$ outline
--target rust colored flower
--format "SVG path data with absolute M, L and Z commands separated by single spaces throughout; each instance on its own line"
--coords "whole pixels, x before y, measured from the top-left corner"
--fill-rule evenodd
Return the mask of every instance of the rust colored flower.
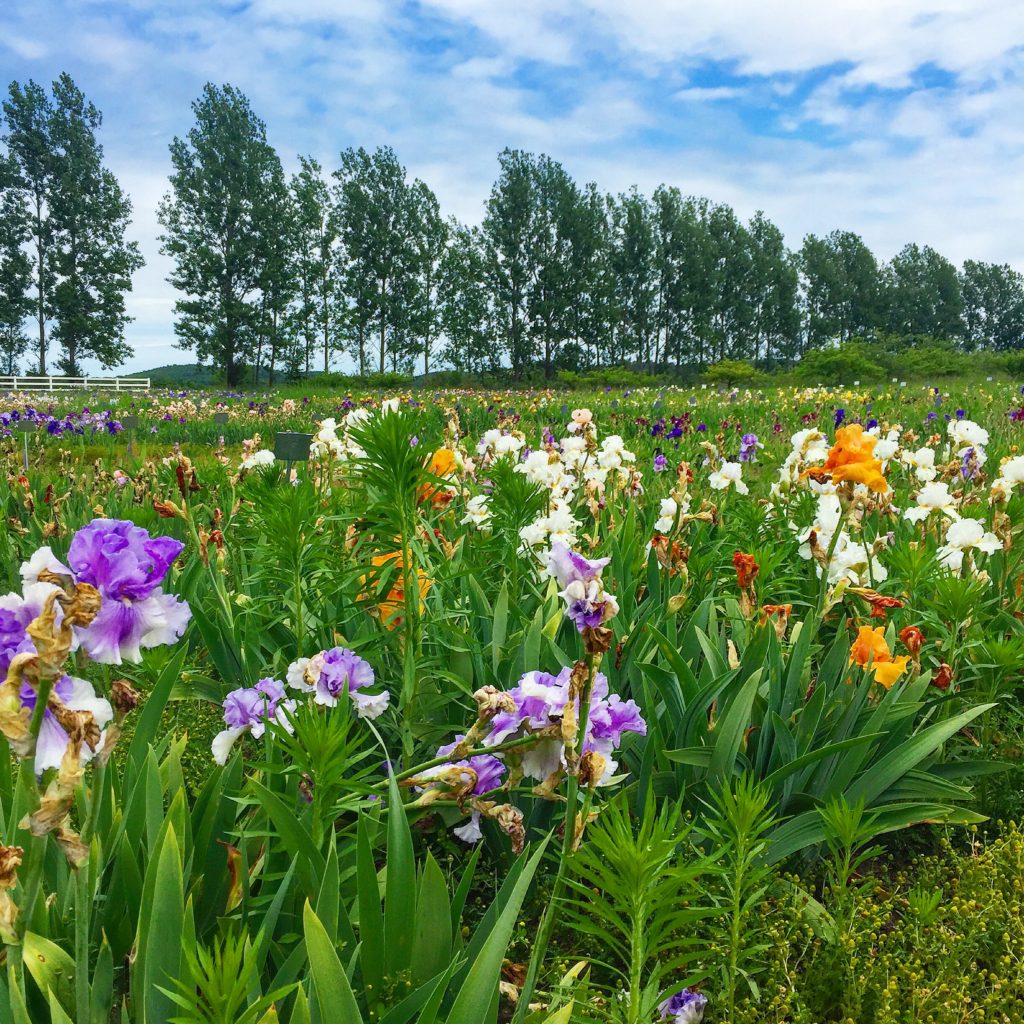
M 792 604 L 766 604 L 761 607 L 759 615 L 759 624 L 763 626 L 771 622 L 779 639 L 784 639 L 792 609 Z
M 733 565 L 736 572 L 738 585 L 741 589 L 746 590 L 751 586 L 759 571 L 759 565 L 752 556 L 736 550 L 733 556 Z
M 907 626 L 899 632 L 899 639 L 910 652 L 913 657 L 917 657 L 925 641 L 924 633 L 917 626 Z
M 873 491 L 882 493 L 889 489 L 883 474 L 881 463 L 873 454 L 877 438 L 865 432 L 860 424 L 852 424 L 836 430 L 836 439 L 823 466 L 806 470 L 804 475 L 820 480 L 827 477 L 834 483 L 847 482 L 864 484 Z
M 931 685 L 942 691 L 948 690 L 951 684 L 953 677 L 953 672 L 951 666 L 943 662 L 933 674 L 931 680 Z
M 860 626 L 857 637 L 851 646 L 849 660 L 851 664 L 855 663 L 864 668 L 870 666 L 876 681 L 888 690 L 906 670 L 910 658 L 904 655 L 894 658 L 885 639 L 883 627 Z
M 861 587 L 850 587 L 849 592 L 854 594 L 866 601 L 871 607 L 870 618 L 885 620 L 887 610 L 903 608 L 905 603 L 900 599 L 894 597 L 883 595 L 874 589 Z

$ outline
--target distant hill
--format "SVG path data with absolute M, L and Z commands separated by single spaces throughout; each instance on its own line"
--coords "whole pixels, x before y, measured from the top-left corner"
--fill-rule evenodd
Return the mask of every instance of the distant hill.
M 206 367 L 195 364 L 176 364 L 163 366 L 135 373 L 131 376 L 144 377 L 149 377 L 153 387 L 164 387 L 180 385 L 195 387 L 209 387 L 215 383 L 214 373 L 211 367 Z

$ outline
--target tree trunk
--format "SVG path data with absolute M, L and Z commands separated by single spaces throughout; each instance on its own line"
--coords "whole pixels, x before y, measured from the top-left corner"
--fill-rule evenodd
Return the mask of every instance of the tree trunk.
M 37 193 L 35 199 L 36 211 L 37 268 L 38 300 L 37 313 L 39 337 L 39 374 L 44 377 L 47 373 L 46 362 L 46 356 L 47 350 L 45 332 L 45 265 L 43 235 L 42 229 L 41 196 Z

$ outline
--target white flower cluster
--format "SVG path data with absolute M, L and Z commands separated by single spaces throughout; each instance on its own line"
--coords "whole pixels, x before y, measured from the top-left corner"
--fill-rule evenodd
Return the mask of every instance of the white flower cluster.
M 992 483 L 991 492 L 992 500 L 999 501 L 1009 500 L 1018 485 L 1024 483 L 1024 454 L 1005 459 L 1000 466 L 998 475 Z
M 265 449 L 259 449 L 245 455 L 242 459 L 239 465 L 239 470 L 247 471 L 273 465 L 275 461 L 275 456 L 272 450 Z
M 944 482 L 929 482 L 919 492 L 916 498 L 916 506 L 907 509 L 904 513 L 904 518 L 912 522 L 921 522 L 937 510 L 952 519 L 960 518 L 956 508 L 957 500 L 950 492 L 948 484 Z
M 477 452 L 484 467 L 488 466 L 496 460 L 505 458 L 518 459 L 520 453 L 525 444 L 525 440 L 521 434 L 502 431 L 495 428 L 485 432 L 477 446 Z
M 357 408 L 349 411 L 345 417 L 339 433 L 339 424 L 335 418 L 329 417 L 320 422 L 319 429 L 310 446 L 310 458 L 317 459 L 329 457 L 338 462 L 344 462 L 365 456 L 365 452 L 351 437 L 349 433 L 350 428 L 366 423 L 370 416 L 369 410 Z
M 824 569 L 822 561 L 827 561 L 828 582 L 833 585 L 844 579 L 852 585 L 862 586 L 883 581 L 887 578 L 887 570 L 877 558 L 872 547 L 859 540 L 853 539 L 845 527 L 840 527 L 842 516 L 842 505 L 837 494 L 821 494 L 818 498 L 815 520 L 810 527 L 798 535 L 801 545 L 798 553 L 805 559 L 813 559 L 817 551 L 821 561 L 815 558 L 817 576 L 821 576 Z M 827 556 L 831 547 L 831 557 Z
M 524 549 L 536 553 L 542 562 L 547 560 L 547 545 L 560 541 L 570 547 L 575 544 L 581 523 L 573 513 L 572 503 L 582 482 L 588 493 L 602 494 L 610 479 L 627 486 L 635 493 L 640 490 L 639 475 L 635 468 L 636 455 L 626 448 L 622 436 L 609 434 L 598 446 L 596 429 L 589 409 L 574 410 L 565 437 L 557 441 L 551 439 L 545 447 L 528 453 L 515 468 L 529 480 L 549 493 L 548 509 L 520 531 Z M 495 440 L 485 434 L 478 449 L 494 447 Z
M 965 555 L 973 549 L 986 553 L 991 553 L 999 549 L 1001 545 L 994 533 L 985 530 L 983 523 L 975 519 L 959 518 L 950 523 L 946 533 L 945 544 L 939 547 L 937 554 L 942 566 L 958 574 L 962 571 Z
M 949 422 L 947 430 L 950 440 L 950 449 L 953 456 L 963 458 L 971 450 L 971 457 L 978 466 L 984 465 L 986 458 L 985 447 L 989 442 L 989 435 L 988 431 L 975 422 L 965 419 L 954 419 Z
M 481 494 L 471 497 L 467 502 L 465 515 L 461 521 L 462 524 L 471 525 L 484 532 L 489 532 L 491 528 L 491 514 L 489 506 L 489 499 L 487 495 Z
M 791 438 L 791 450 L 779 469 L 779 479 L 770 487 L 773 499 L 780 499 L 801 486 L 803 472 L 809 467 L 823 463 L 828 458 L 829 444 L 825 435 L 816 429 L 810 428 L 794 433 Z

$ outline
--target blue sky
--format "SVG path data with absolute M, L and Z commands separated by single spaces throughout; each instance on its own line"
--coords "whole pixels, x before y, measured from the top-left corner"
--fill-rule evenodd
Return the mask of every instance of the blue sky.
M 476 222 L 496 171 L 496 153 L 506 145 L 549 153 L 578 178 L 617 193 L 635 184 L 647 192 L 662 181 L 733 205 L 744 218 L 763 208 L 796 248 L 804 234 L 840 227 L 859 231 L 880 256 L 888 257 L 908 240 L 931 244 L 957 262 L 969 256 L 1024 266 L 1024 120 L 1024 4 L 999 0 L 720 0 L 563 0 L 435 0 L 418 4 L 364 0 L 264 0 L 213 2 L 8 0 L 0 8 L 0 70 L 7 79 L 49 81 L 66 69 L 103 112 L 106 159 L 136 204 L 132 232 L 148 260 L 130 297 L 132 370 L 191 358 L 173 348 L 172 303 L 154 214 L 169 172 L 167 143 L 191 124 L 190 104 L 206 81 L 230 82 L 246 92 L 289 170 L 302 152 L 331 167 L 344 146 L 391 144 L 412 173 L 433 186 L 445 211 Z

